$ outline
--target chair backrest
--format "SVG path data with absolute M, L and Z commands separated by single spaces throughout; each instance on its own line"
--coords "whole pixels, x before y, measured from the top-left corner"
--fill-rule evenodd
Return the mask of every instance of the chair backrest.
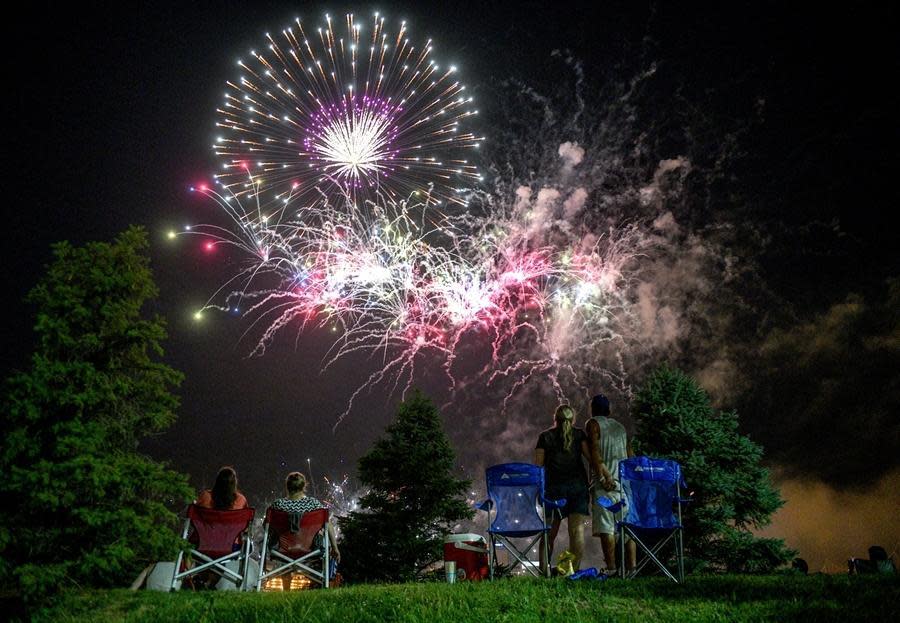
M 248 508 L 233 510 L 219 510 L 205 508 L 192 503 L 187 509 L 186 516 L 190 521 L 193 528 L 193 535 L 196 540 L 196 550 L 212 557 L 219 557 L 233 551 L 234 544 L 239 541 L 240 535 L 248 528 L 254 517 L 254 508 Z
M 679 495 L 682 478 L 680 465 L 676 461 L 665 459 L 656 459 L 642 456 L 624 460 L 619 462 L 619 475 L 623 493 L 627 501 L 625 523 L 641 528 L 658 529 L 676 528 L 681 525 L 674 509 L 679 500 Z
M 323 529 L 329 518 L 329 510 L 324 508 L 300 513 L 290 513 L 269 507 L 266 514 L 266 522 L 273 537 L 277 539 L 278 549 L 280 553 L 290 557 L 296 557 L 307 554 L 315 549 L 314 541 L 317 534 Z
M 487 494 L 493 505 L 495 513 L 490 530 L 497 533 L 535 532 L 547 528 L 544 520 L 537 507 L 542 502 L 544 491 L 544 468 L 536 465 L 521 463 L 508 463 L 489 467 L 486 471 Z

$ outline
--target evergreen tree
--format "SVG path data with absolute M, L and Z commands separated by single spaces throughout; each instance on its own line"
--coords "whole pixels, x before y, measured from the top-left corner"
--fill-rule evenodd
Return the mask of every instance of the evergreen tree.
M 143 316 L 142 307 L 158 294 L 149 266 L 147 234 L 142 228 L 131 227 L 111 243 L 92 243 L 80 248 L 65 242 L 54 245 L 54 261 L 26 299 L 36 307 L 36 346 L 28 369 L 7 379 L 0 459 L 0 582 L 30 599 L 64 586 L 115 586 L 129 583 L 146 562 L 173 557 L 179 541 L 172 527 L 177 517 L 166 507 L 187 500 L 191 492 L 184 477 L 136 452 L 138 443 L 143 436 L 163 430 L 174 421 L 178 400 L 170 391 L 179 385 L 183 375 L 159 361 L 166 332 L 162 318 Z
M 754 537 L 750 529 L 769 524 L 771 516 L 783 503 L 770 481 L 768 471 L 761 465 L 763 449 L 738 431 L 738 417 L 734 411 L 714 411 L 707 395 L 694 380 L 681 372 L 664 366 L 655 371 L 638 391 L 633 407 L 636 424 L 637 451 L 645 455 L 674 459 L 680 463 L 692 495 L 692 502 L 684 507 L 685 543 L 687 555 L 731 572 L 767 572 L 790 560 L 794 555 L 781 540 Z
M 341 520 L 343 569 L 350 581 L 409 581 L 442 556 L 443 537 L 451 531 L 455 523 L 472 517 L 473 512 L 462 497 L 471 483 L 453 476 L 454 452 L 443 430 L 438 412 L 428 398 L 416 391 L 411 398 L 400 405 L 396 419 L 387 429 L 385 434 L 358 463 L 359 478 L 369 491 L 360 500 L 361 511 L 354 512 Z

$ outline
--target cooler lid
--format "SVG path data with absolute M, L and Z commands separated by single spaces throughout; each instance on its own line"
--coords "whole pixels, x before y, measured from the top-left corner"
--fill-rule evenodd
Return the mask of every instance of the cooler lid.
M 467 542 L 486 542 L 483 536 L 479 534 L 469 533 L 464 533 L 462 534 L 450 534 L 444 537 L 444 543 Z

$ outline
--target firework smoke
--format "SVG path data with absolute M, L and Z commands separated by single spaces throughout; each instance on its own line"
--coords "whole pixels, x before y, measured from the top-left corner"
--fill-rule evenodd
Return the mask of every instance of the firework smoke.
M 380 363 L 351 396 L 340 422 L 361 392 L 383 384 L 389 392 L 408 389 L 422 367 L 442 370 L 452 390 L 498 388 L 502 413 L 520 393 L 536 386 L 557 401 L 579 400 L 600 387 L 627 400 L 630 394 L 629 373 L 677 350 L 695 324 L 694 308 L 711 295 L 711 282 L 724 276 L 718 265 L 729 255 L 714 238 L 681 225 L 678 210 L 685 180 L 696 171 L 690 157 L 679 153 L 653 163 L 640 156 L 643 146 L 633 118 L 633 96 L 655 73 L 653 66 L 601 98 L 609 105 L 599 114 L 586 108 L 580 66 L 566 59 L 576 77 L 574 106 L 565 117 L 556 102 L 512 83 L 528 122 L 528 141 L 513 123 L 489 156 L 489 186 L 467 187 L 450 183 L 479 177 L 473 166 L 441 168 L 459 148 L 479 145 L 473 135 L 456 131 L 468 100 L 457 97 L 464 87 L 448 79 L 429 58 L 431 42 L 414 55 L 403 24 L 396 39 L 383 33 L 384 18 L 376 18 L 368 54 L 360 56 L 360 28 L 347 16 L 348 37 L 336 37 L 330 19 L 314 47 L 299 24 L 283 32 L 284 49 L 270 37 L 270 55 L 251 54 L 259 66 L 234 83 L 218 124 L 230 132 L 215 145 L 227 172 L 194 189 L 216 201 L 233 224 L 193 226 L 187 233 L 201 236 L 208 249 L 224 244 L 236 248 L 245 263 L 205 306 L 245 315 L 259 355 L 282 333 L 325 329 L 336 338 L 322 368 L 352 353 L 365 352 Z M 412 143 L 431 149 L 428 164 L 416 167 L 408 160 Z M 436 89 L 426 98 L 418 97 L 426 83 Z M 632 140 L 633 158 L 622 157 Z

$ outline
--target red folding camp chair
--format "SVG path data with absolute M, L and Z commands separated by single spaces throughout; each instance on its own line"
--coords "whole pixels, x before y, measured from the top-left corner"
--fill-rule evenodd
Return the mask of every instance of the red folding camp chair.
M 187 553 L 199 563 L 187 568 L 184 551 L 180 552 L 177 559 L 171 586 L 171 590 L 176 590 L 177 584 L 185 579 L 207 571 L 213 571 L 235 583 L 239 589 L 246 590 L 247 572 L 250 550 L 249 530 L 254 516 L 254 509 L 248 508 L 237 510 L 214 510 L 192 504 L 187 507 L 185 525 L 182 537 L 192 543 Z M 238 570 L 234 571 L 225 564 L 231 561 L 238 561 Z
M 300 573 L 321 585 L 325 588 L 329 587 L 330 565 L 329 557 L 330 547 L 327 525 L 329 518 L 329 509 L 319 509 L 302 513 L 290 513 L 269 508 L 266 514 L 263 536 L 259 576 L 256 588 L 258 592 L 268 579 L 282 576 L 292 573 Z M 267 562 L 275 566 L 272 570 L 266 571 Z M 317 537 L 321 532 L 322 537 L 317 542 Z

